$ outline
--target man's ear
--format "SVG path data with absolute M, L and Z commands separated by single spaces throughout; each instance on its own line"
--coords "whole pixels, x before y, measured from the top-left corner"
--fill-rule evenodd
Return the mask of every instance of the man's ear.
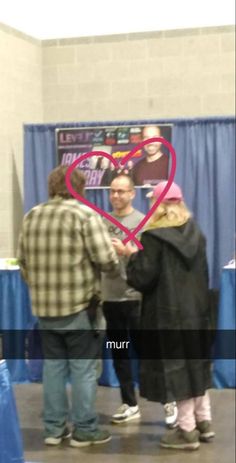
M 132 200 L 135 198 L 136 194 L 136 190 L 134 190 L 136 189 L 132 190 L 131 195 L 132 193 Z

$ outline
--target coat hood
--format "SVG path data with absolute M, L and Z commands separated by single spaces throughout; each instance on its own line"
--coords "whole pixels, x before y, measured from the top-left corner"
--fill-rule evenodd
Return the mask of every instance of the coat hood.
M 199 247 L 200 242 L 204 239 L 201 232 L 191 218 L 184 225 L 176 227 L 159 228 L 147 230 L 145 233 L 147 233 L 168 244 L 172 247 L 178 252 L 185 263 L 187 267 L 191 268 L 193 262 L 197 254 Z

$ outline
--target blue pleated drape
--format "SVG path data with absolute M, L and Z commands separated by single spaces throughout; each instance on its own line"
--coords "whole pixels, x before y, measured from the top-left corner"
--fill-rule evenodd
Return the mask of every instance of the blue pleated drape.
M 31 125 L 24 125 L 24 207 L 25 213 L 35 205 L 47 199 L 47 177 L 50 171 L 57 165 L 56 157 L 55 128 L 93 126 L 154 124 L 173 123 L 172 138 L 172 144 L 176 150 L 177 162 L 176 181 L 182 188 L 185 196 L 186 202 L 196 218 L 207 239 L 207 246 L 210 280 L 211 287 L 218 287 L 221 267 L 233 257 L 235 240 L 235 118 L 231 117 L 217 117 L 219 118 L 158 120 L 107 122 L 67 123 Z M 89 200 L 109 212 L 108 190 L 103 190 L 87 190 L 86 195 Z M 148 211 L 148 203 L 145 197 L 146 191 L 138 188 L 134 204 L 137 208 L 144 212 Z
M 15 399 L 11 382 L 10 375 L 5 362 L 0 363 L 0 427 L 1 430 L 0 435 L 0 463 L 24 463 L 24 455 L 22 438 L 20 428 Z
M 182 186 L 186 202 L 193 213 L 207 239 L 207 248 L 210 276 L 210 282 L 213 287 L 218 287 L 219 277 L 222 266 L 233 258 L 235 239 L 235 121 L 229 118 L 220 120 L 194 121 L 188 121 L 175 125 L 173 132 L 173 142 L 177 155 L 177 161 L 176 182 Z

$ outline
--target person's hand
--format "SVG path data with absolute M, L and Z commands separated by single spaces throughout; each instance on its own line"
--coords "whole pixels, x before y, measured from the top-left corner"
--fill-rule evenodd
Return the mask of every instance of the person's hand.
M 112 238 L 112 240 L 111 240 L 114 247 L 118 255 L 122 256 L 125 255 L 125 248 L 126 250 L 125 246 L 120 239 L 116 238 Z
M 132 254 L 136 252 L 137 252 L 137 247 L 130 243 L 130 242 L 125 245 L 123 244 L 121 240 L 116 238 L 112 238 L 112 243 L 118 255 L 123 256 L 129 257 Z
M 132 254 L 137 252 L 138 250 L 137 246 L 132 243 L 133 242 L 128 242 L 125 246 L 126 250 L 125 251 L 125 255 L 129 257 Z

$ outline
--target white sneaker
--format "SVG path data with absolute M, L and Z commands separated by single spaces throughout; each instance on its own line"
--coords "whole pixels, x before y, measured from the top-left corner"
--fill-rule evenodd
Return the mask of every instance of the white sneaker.
M 178 425 L 177 420 L 178 415 L 178 411 L 177 407 L 176 402 L 169 402 L 171 403 L 167 403 L 164 405 L 165 417 L 165 422 L 168 428 L 174 428 Z
M 71 436 L 71 432 L 67 429 L 69 428 L 65 428 L 65 429 L 61 435 L 57 437 L 49 436 L 44 439 L 44 443 L 47 445 L 56 446 L 60 444 L 64 439 L 69 439 Z
M 112 417 L 111 422 L 117 424 L 130 421 L 133 420 L 139 420 L 141 417 L 140 411 L 138 405 L 134 406 L 130 406 L 126 404 L 122 404 L 118 409 L 114 415 Z

